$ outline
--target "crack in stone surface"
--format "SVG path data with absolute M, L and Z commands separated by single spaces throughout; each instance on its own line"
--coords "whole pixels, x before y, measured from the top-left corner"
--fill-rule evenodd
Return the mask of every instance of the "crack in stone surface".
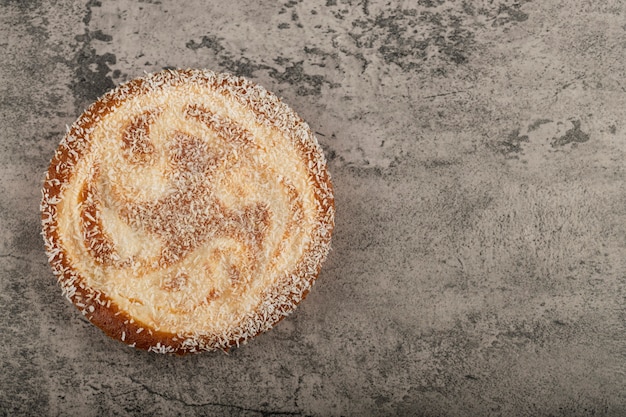
M 9 258 L 24 262 L 31 262 L 31 260 L 21 256 L 10 254 L 0 254 L 0 258 Z
M 177 397 L 173 397 L 159 392 L 151 388 L 146 384 L 134 378 L 129 376 L 129 378 L 133 383 L 138 385 L 150 394 L 160 397 L 167 401 L 173 401 L 178 402 L 187 407 L 199 408 L 202 407 L 219 407 L 227 409 L 233 409 L 260 414 L 263 417 L 267 417 L 283 415 L 300 416 L 305 416 L 304 414 L 298 411 L 265 410 L 249 408 L 235 405 L 215 402 L 207 402 L 191 403 Z

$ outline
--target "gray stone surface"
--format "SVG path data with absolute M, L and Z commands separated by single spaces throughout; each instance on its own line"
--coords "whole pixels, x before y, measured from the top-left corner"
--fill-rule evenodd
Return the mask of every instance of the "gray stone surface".
M 2 1 L 0 7 L 0 415 L 100 416 L 117 415 L 159 416 L 388 415 L 449 416 L 626 416 L 626 5 L 621 1 L 546 0 L 286 1 L 158 1 Z M 311 294 L 295 313 L 274 329 L 229 354 L 215 353 L 179 358 L 136 351 L 105 337 L 62 298 L 43 253 L 38 207 L 44 171 L 65 130 L 96 97 L 121 82 L 166 67 L 203 67 L 244 75 L 282 96 L 314 129 L 327 154 L 336 190 L 337 214 L 333 250 Z

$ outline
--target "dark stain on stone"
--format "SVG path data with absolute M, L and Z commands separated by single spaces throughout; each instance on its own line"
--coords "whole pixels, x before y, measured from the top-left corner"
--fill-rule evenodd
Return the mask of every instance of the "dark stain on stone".
M 200 43 L 195 42 L 195 40 L 191 40 L 184 45 L 188 48 L 195 51 L 201 48 L 206 48 L 212 50 L 216 54 L 218 54 L 224 50 L 224 48 L 221 44 L 219 39 L 215 36 L 203 36 Z
M 272 68 L 269 72 L 270 76 L 279 82 L 286 83 L 297 86 L 297 93 L 302 96 L 311 95 L 321 95 L 321 87 L 325 84 L 330 84 L 322 75 L 310 75 L 305 72 L 303 66 L 303 61 L 299 61 L 287 66 L 283 72 L 278 71 Z
M 422 6 L 429 7 L 436 7 L 445 3 L 445 0 L 418 0 L 418 4 Z
M 504 4 L 500 4 L 497 17 L 493 20 L 492 26 L 501 26 L 507 24 L 511 22 L 522 22 L 528 19 L 528 14 L 520 10 L 521 4 L 515 3 L 511 6 Z
M 538 119 L 529 125 L 528 126 L 528 132 L 531 132 L 537 129 L 542 125 L 553 122 L 549 119 Z
M 475 14 L 475 9 L 471 2 L 465 1 L 463 1 L 461 6 L 464 13 L 470 16 L 474 16 Z
M 425 61 L 438 58 L 458 64 L 464 64 L 467 60 L 467 54 L 471 49 L 474 42 L 474 34 L 463 27 L 463 21 L 462 17 L 451 12 L 444 14 L 427 10 L 397 8 L 383 11 L 372 18 L 366 16 L 352 22 L 353 29 L 350 34 L 358 48 L 376 48 L 386 64 L 395 64 L 405 71 L 410 71 L 420 69 Z M 436 1 L 425 2 L 423 6 L 428 8 L 436 6 Z M 426 51 L 429 47 L 437 51 L 434 57 Z
M 295 23 L 298 28 L 302 28 L 304 26 L 300 23 L 299 18 L 299 17 L 295 10 L 293 10 L 291 16 L 291 20 Z
M 609 132 L 612 134 L 616 134 L 617 129 L 615 124 L 609 126 Z
M 304 52 L 312 57 L 317 57 L 322 61 L 314 62 L 309 60 L 310 65 L 322 67 L 325 67 L 327 58 L 337 58 L 337 53 L 329 53 L 319 48 L 315 47 L 310 48 L 306 46 L 304 48 Z
M 322 57 L 332 56 L 333 54 L 324 51 L 319 48 L 315 47 L 309 47 L 305 46 L 303 50 L 304 50 L 305 53 Z
M 364 14 L 364 15 L 369 16 L 369 0 L 362 0 L 362 10 Z
M 23 25 L 24 30 L 30 35 L 41 43 L 48 41 L 49 35 L 48 31 L 49 19 L 40 13 L 35 14 L 39 18 L 37 24 L 33 21 L 31 12 L 35 12 L 42 7 L 42 2 L 38 0 L 21 1 L 19 0 L 10 0 L 4 2 L 0 1 L 0 6 L 10 5 L 16 8 L 20 13 L 16 16 L 15 16 L 11 23 L 18 25 Z M 0 47 L 9 45 L 9 43 L 2 42 L 6 39 L 0 39 Z M 3 55 L 3 60 L 6 61 L 10 58 Z
M 376 395 L 374 398 L 375 404 L 380 407 L 381 406 L 390 402 L 391 400 L 392 399 L 388 396 L 382 395 Z
M 521 10 L 521 6 L 530 0 L 490 2 L 478 9 L 469 1 L 458 2 L 446 0 L 419 0 L 413 3 L 414 7 L 389 6 L 377 13 L 371 13 L 365 2 L 363 10 L 353 9 L 349 15 L 344 14 L 345 9 L 337 7 L 338 1 L 328 0 L 326 4 L 331 14 L 338 20 L 350 18 L 352 27 L 347 34 L 353 40 L 347 48 L 340 43 L 333 40 L 333 46 L 347 56 L 361 57 L 368 56 L 367 52 L 355 51 L 353 45 L 358 49 L 370 49 L 378 53 L 386 65 L 395 64 L 404 72 L 419 71 L 427 64 L 433 76 L 442 77 L 448 75 L 444 68 L 448 64 L 465 65 L 477 47 L 475 33 L 484 24 L 475 16 L 482 15 L 499 30 L 505 30 L 511 25 L 528 20 L 528 15 Z M 368 66 L 370 61 L 366 60 L 364 67 Z
M 278 29 L 285 30 L 283 29 L 288 29 L 290 28 L 290 24 L 288 23 L 283 23 L 285 22 L 278 24 Z
M 216 57 L 218 59 L 219 65 L 227 71 L 237 75 L 252 78 L 255 72 L 262 69 L 271 68 L 263 64 L 257 64 L 245 57 L 235 58 L 222 44 L 222 39 L 214 35 L 203 36 L 199 43 L 194 40 L 191 40 L 186 43 L 186 47 L 194 51 L 205 48 L 211 51 Z
M 70 85 L 70 87 L 73 93 L 77 110 L 81 110 L 94 101 L 106 92 L 114 88 L 115 84 L 109 74 L 112 69 L 108 66 L 116 63 L 116 56 L 110 53 L 106 53 L 99 56 L 91 45 L 92 36 L 87 29 L 84 35 L 75 36 L 77 41 L 82 42 L 82 46 L 78 51 L 72 61 L 74 68 L 74 77 Z
M 92 14 L 92 7 L 101 7 L 101 2 L 98 0 L 89 0 L 86 5 L 87 11 L 83 19 L 84 24 L 87 25 L 90 23 Z
M 41 7 L 42 1 L 40 0 L 8 0 L 0 2 L 0 6 L 12 5 L 18 8 L 21 12 L 30 11 L 36 10 Z
M 424 166 L 429 169 L 443 168 L 455 165 L 458 162 L 451 160 L 439 158 L 428 159 L 424 164 Z
M 326 151 L 326 156 L 329 161 L 334 161 L 337 157 L 337 155 L 335 151 L 331 149 L 332 150 Z M 342 158 L 341 158 L 342 160 L 344 159 Z
M 16 253 L 27 254 L 34 250 L 39 249 L 41 238 L 39 234 L 40 227 L 38 221 L 34 222 L 27 222 L 23 221 L 19 228 L 20 232 L 13 238 L 12 248 L 16 249 Z
M 96 40 L 107 42 L 109 42 L 113 39 L 111 35 L 105 34 L 100 30 L 90 32 L 92 38 Z
M 538 322 L 523 322 L 512 323 L 508 326 L 507 330 L 500 333 L 498 337 L 502 342 L 513 344 L 519 347 L 533 345 L 540 346 L 544 345 L 548 336 L 548 331 L 546 323 Z
M 580 128 L 581 124 L 581 120 L 572 120 L 573 127 L 565 132 L 563 136 L 557 138 L 553 138 L 551 145 L 555 148 L 564 146 L 568 144 L 577 145 L 577 144 L 586 142 L 590 139 L 589 134 L 583 132 Z
M 253 63 L 252 61 L 245 57 L 241 57 L 238 59 L 234 59 L 229 56 L 221 58 L 220 65 L 231 73 L 239 75 L 250 78 L 252 78 L 257 70 L 264 69 L 268 67 L 266 66 Z
M 13 347 L 9 361 L 3 363 L 3 373 L 6 382 L 3 388 L 3 397 L 0 410 L 0 416 L 18 416 L 49 415 L 51 410 L 48 395 L 42 395 L 46 390 L 46 380 L 40 367 L 36 366 L 40 351 L 33 347 L 18 348 L 14 345 L 7 345 Z M 2 335 L 8 340 L 15 338 L 19 340 L 28 335 L 37 338 L 41 337 L 34 329 L 37 325 L 37 321 L 33 318 L 24 317 L 34 317 L 35 311 L 29 303 L 24 302 L 28 294 L 21 294 L 9 286 L 5 300 L 21 300 L 22 302 L 3 302 L 3 308 L 6 312 L 2 318 L 11 322 L 28 324 L 27 329 L 15 330 Z M 18 271 L 6 275 L 23 287 L 28 278 Z M 13 328 L 19 328 L 15 324 Z
M 333 147 L 332 148 L 332 143 L 336 142 L 337 138 L 335 133 L 330 135 L 330 139 L 326 138 L 328 136 L 316 131 L 315 133 L 318 137 L 319 143 L 323 150 L 328 162 L 331 163 L 336 160 L 341 163 L 345 163 L 345 158 L 337 153 Z M 319 140 L 319 137 L 323 137 L 323 140 Z
M 70 88 L 73 94 L 76 110 L 81 111 L 97 99 L 106 92 L 114 88 L 115 84 L 109 74 L 113 70 L 108 66 L 116 63 L 116 56 L 110 53 L 106 53 L 99 56 L 91 45 L 92 40 L 98 40 L 108 42 L 112 41 L 112 36 L 105 34 L 100 30 L 92 32 L 86 27 L 83 36 L 78 34 L 75 38 L 81 45 L 76 54 L 68 64 L 74 69 L 74 77 L 70 84 Z M 91 8 L 101 6 L 100 2 L 96 0 L 90 0 L 86 5 L 87 11 L 83 21 L 86 26 L 91 20 L 92 12 Z
M 520 136 L 520 129 L 516 129 L 511 131 L 505 140 L 501 141 L 497 144 L 497 148 L 499 152 L 507 156 L 515 158 L 518 157 L 510 154 L 516 154 L 522 152 L 522 143 L 529 142 L 529 137 L 525 135 Z
M 245 57 L 241 56 L 237 58 L 222 45 L 222 39 L 213 35 L 203 36 L 199 43 L 192 40 L 186 43 L 186 47 L 195 51 L 204 48 L 210 49 L 217 58 L 220 66 L 229 72 L 249 78 L 253 78 L 256 72 L 261 70 L 266 71 L 270 77 L 281 83 L 285 83 L 295 87 L 298 95 L 320 95 L 322 86 L 326 85 L 330 88 L 338 88 L 340 84 L 331 82 L 321 75 L 307 73 L 304 68 L 304 60 L 293 62 L 288 58 L 280 56 L 274 59 L 274 63 L 285 68 L 281 70 L 271 65 L 260 63 L 256 63 Z M 323 52 L 315 48 L 305 49 L 305 53 L 320 56 L 324 56 Z

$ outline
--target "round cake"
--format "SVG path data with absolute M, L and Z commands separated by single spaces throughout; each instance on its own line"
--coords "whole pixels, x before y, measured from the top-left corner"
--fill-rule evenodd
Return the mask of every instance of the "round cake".
M 308 125 L 273 94 L 243 78 L 201 70 L 167 70 L 124 83 L 98 100 L 70 127 L 54 155 L 45 180 L 41 210 L 45 246 L 49 261 L 66 297 L 93 323 L 108 335 L 137 348 L 163 353 L 187 353 L 229 348 L 267 330 L 292 311 L 310 289 L 329 250 L 334 220 L 334 196 L 323 153 Z

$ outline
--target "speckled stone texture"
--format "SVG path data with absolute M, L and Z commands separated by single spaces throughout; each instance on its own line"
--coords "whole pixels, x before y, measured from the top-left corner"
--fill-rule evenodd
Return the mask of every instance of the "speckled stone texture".
M 337 416 L 625 416 L 626 407 L 626 5 L 621 1 L 556 0 L 274 1 L 149 1 L 0 1 L 0 416 L 263 416 L 286 415 Z M 244 75 L 277 93 L 311 125 L 326 152 L 335 187 L 337 210 L 333 249 L 311 294 L 295 312 L 270 332 L 231 352 L 174 357 L 136 351 L 106 337 L 62 297 L 44 255 L 39 219 L 40 190 L 47 165 L 65 130 L 89 104 L 111 87 L 144 73 L 172 67 L 200 67 Z

